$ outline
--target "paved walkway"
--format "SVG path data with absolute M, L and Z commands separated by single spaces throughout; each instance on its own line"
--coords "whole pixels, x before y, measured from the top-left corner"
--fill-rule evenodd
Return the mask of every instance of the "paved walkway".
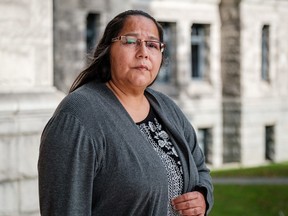
M 236 178 L 228 177 L 226 178 L 212 178 L 213 183 L 216 184 L 230 184 L 249 185 L 288 185 L 288 178 L 283 177 L 271 178 L 256 177 L 250 178 Z

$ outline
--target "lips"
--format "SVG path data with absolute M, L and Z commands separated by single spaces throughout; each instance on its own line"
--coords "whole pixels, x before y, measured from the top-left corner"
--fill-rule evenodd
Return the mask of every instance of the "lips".
M 145 70 L 149 70 L 148 66 L 144 65 L 140 65 L 133 68 L 136 68 L 134 69 Z

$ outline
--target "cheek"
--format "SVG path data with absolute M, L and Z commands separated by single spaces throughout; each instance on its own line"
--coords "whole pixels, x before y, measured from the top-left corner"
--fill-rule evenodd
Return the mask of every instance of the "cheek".
M 123 67 L 126 63 L 127 65 L 128 61 L 127 59 L 128 59 L 127 55 L 122 54 L 118 53 L 114 55 L 113 59 L 114 67 Z
M 123 54 L 120 54 L 118 50 L 117 51 L 117 47 L 112 47 L 110 53 L 110 58 L 111 70 L 113 71 L 119 69 L 121 67 L 123 67 L 125 59 L 123 56 Z
M 127 66 L 127 62 L 125 58 L 120 57 L 117 59 L 116 66 L 115 64 L 116 69 L 120 70 L 120 71 L 125 69 Z
M 153 65 L 154 65 L 154 69 L 158 72 L 160 69 L 162 61 L 162 57 L 161 57 L 155 61 Z
M 126 73 L 124 73 L 127 69 L 127 60 L 124 58 L 119 56 L 117 57 L 111 58 L 111 75 L 115 77 L 123 76 Z

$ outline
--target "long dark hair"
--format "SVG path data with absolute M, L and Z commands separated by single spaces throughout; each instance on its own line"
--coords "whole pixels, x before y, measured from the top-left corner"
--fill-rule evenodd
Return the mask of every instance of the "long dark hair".
M 72 92 L 84 84 L 94 80 L 104 83 L 111 79 L 110 62 L 110 46 L 112 38 L 117 37 L 119 33 L 122 29 L 126 20 L 130 16 L 136 16 L 138 15 L 146 17 L 150 19 L 154 22 L 157 27 L 160 41 L 163 42 L 163 30 L 161 26 L 152 16 L 147 13 L 140 10 L 129 10 L 119 14 L 110 21 L 107 25 L 105 29 L 104 33 L 97 46 L 95 50 L 91 64 L 79 74 L 73 83 L 71 87 L 69 92 Z M 162 62 L 163 64 L 163 57 Z

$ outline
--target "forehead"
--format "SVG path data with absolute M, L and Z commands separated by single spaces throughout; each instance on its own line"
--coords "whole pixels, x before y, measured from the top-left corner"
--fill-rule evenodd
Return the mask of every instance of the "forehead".
M 157 38 L 159 38 L 159 34 L 158 29 L 155 23 L 150 19 L 144 16 L 138 15 L 134 15 L 132 16 L 128 16 L 125 21 L 123 27 L 120 32 L 119 34 L 121 35 L 132 34 L 130 33 L 141 35 L 148 37 Z

